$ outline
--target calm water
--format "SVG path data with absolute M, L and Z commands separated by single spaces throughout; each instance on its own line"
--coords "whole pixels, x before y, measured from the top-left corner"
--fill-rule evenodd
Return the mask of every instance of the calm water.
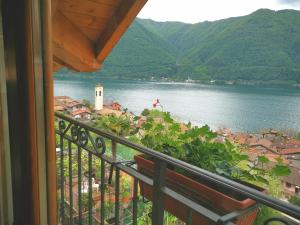
M 76 99 L 87 99 L 94 102 L 94 87 L 96 83 L 101 83 L 104 87 L 104 101 L 113 100 L 120 102 L 122 106 L 137 114 L 141 112 L 144 108 L 151 108 L 154 99 L 159 98 L 163 106 L 165 111 L 169 111 L 175 116 L 183 121 L 190 121 L 194 124 L 200 125 L 207 124 L 216 129 L 220 127 L 228 127 L 235 131 L 244 131 L 253 132 L 268 128 L 289 129 L 300 130 L 300 88 L 284 87 L 269 87 L 210 85 L 175 83 L 159 83 L 132 81 L 118 81 L 106 79 L 102 79 L 96 76 L 92 77 L 82 75 L 81 77 L 77 76 L 72 76 L 69 78 L 55 78 L 55 95 L 67 95 Z

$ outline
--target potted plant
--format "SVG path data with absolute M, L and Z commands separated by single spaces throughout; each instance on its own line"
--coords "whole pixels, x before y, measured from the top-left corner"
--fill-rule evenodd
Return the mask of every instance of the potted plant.
M 227 140 L 219 140 L 218 135 L 207 126 L 200 128 L 178 123 L 168 113 L 155 111 L 155 114 L 160 116 L 160 119 L 153 118 L 150 112 L 146 121 L 142 127 L 141 143 L 146 146 L 193 165 L 242 183 L 252 187 L 260 191 L 264 191 L 264 189 L 249 183 L 244 183 L 247 181 L 256 184 L 267 184 L 269 180 L 273 177 L 289 174 L 289 169 L 283 163 L 281 159 L 277 158 L 277 163 L 267 170 L 266 165 L 270 161 L 264 156 L 259 156 L 256 161 L 252 162 L 239 146 Z M 227 190 L 198 177 L 193 176 L 177 168 L 168 167 L 166 174 L 166 182 L 168 187 L 200 203 L 206 207 L 221 214 L 225 214 L 233 211 L 246 209 L 255 204 L 255 201 L 239 194 Z M 179 202 L 171 197 L 165 196 L 164 201 L 165 210 L 171 213 L 183 221 L 187 221 L 188 213 L 188 207 Z M 153 177 L 154 163 L 152 159 L 144 155 L 136 155 L 135 159 L 137 163 L 138 170 L 149 177 Z M 242 217 L 237 219 L 235 224 L 252 225 L 257 215 L 257 208 Z M 153 188 L 143 182 L 139 182 L 142 195 L 152 201 Z M 199 214 L 193 213 L 193 224 L 212 224 Z

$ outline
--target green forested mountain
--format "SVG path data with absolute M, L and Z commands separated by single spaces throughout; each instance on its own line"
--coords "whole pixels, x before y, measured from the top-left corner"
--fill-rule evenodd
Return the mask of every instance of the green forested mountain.
M 188 77 L 197 80 L 231 80 L 277 82 L 295 82 L 300 83 L 300 12 L 293 10 L 274 11 L 266 9 L 261 9 L 247 16 L 226 19 L 213 22 L 204 22 L 196 24 L 188 24 L 177 22 L 157 22 L 150 20 L 137 19 L 132 25 L 106 61 L 100 74 L 109 76 L 127 78 L 140 78 L 145 79 L 167 77 L 174 80 L 184 80 Z

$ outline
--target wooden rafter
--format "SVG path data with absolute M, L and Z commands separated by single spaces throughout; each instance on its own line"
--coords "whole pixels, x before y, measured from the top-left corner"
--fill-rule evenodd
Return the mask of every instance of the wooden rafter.
M 53 71 L 55 72 L 62 68 L 64 66 L 60 64 L 55 61 L 53 63 Z
M 91 40 L 78 29 L 78 27 L 71 22 L 57 9 L 54 13 L 53 20 L 53 48 L 54 60 L 57 59 L 64 62 L 64 66 L 65 65 L 77 71 L 96 71 L 100 69 L 100 64 L 97 60 L 95 56 L 94 50 L 94 46 Z
M 106 27 L 103 31 L 101 36 L 97 42 L 96 47 L 97 56 L 97 60 L 102 63 L 116 44 L 140 11 L 147 1 L 148 0 L 127 0 L 122 2 L 119 7 L 115 12 L 112 19 L 110 21 L 106 26 Z

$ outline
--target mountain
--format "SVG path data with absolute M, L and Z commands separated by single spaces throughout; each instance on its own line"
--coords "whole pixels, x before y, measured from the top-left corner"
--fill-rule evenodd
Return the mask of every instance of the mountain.
M 129 29 L 103 65 L 100 74 L 115 77 L 148 79 L 152 77 L 157 78 L 166 77 L 173 80 L 184 80 L 189 77 L 196 80 L 242 81 L 283 82 L 300 83 L 300 12 L 295 10 L 288 10 L 274 11 L 266 9 L 261 9 L 249 15 L 210 22 L 205 22 L 194 24 L 189 24 L 177 22 L 156 22 L 151 20 L 137 19 Z
M 151 76 L 161 76 L 162 74 L 171 75 L 176 61 L 176 47 L 171 44 L 166 40 L 144 27 L 140 21 L 135 21 L 128 30 L 105 62 L 101 71 L 101 74 L 115 77 L 132 78 L 147 78 Z

